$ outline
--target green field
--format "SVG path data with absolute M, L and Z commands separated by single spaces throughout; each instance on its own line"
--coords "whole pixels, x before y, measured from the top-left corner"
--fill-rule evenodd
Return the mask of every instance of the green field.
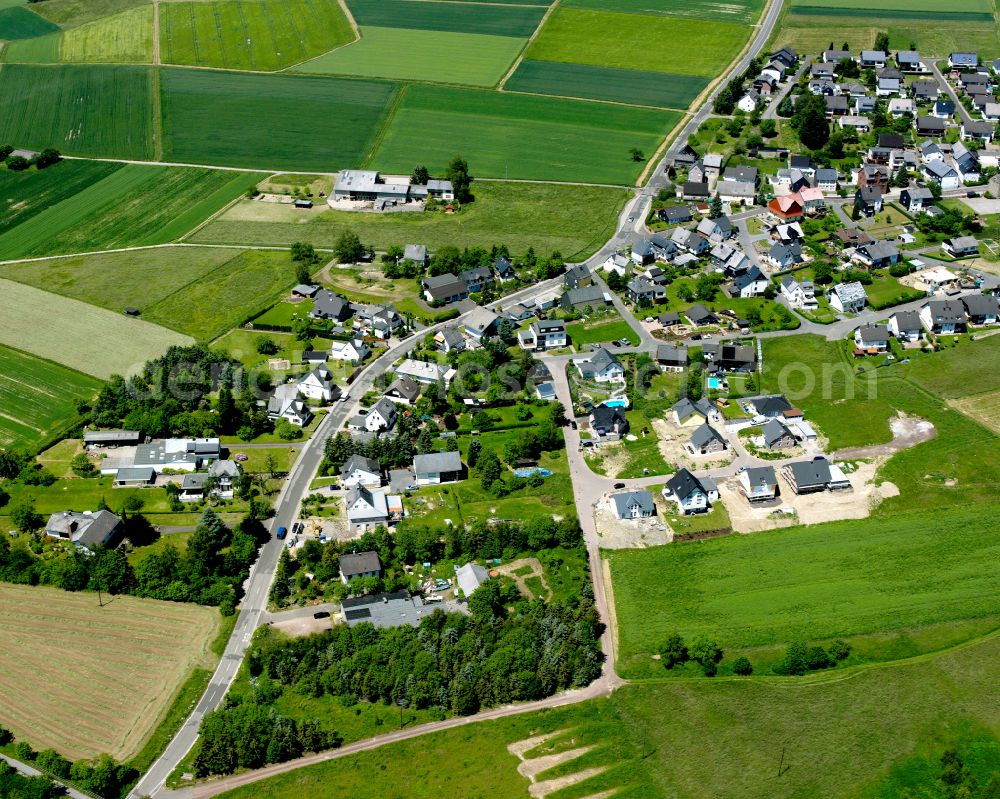
M 168 247 L 83 256 L 0 266 L 0 277 L 119 313 L 126 306 L 138 307 L 144 319 L 202 340 L 211 340 L 270 304 L 294 280 L 288 253 L 272 251 L 241 251 L 230 249 Z
M 606 343 L 624 338 L 628 339 L 633 346 L 639 345 L 639 337 L 626 321 L 620 319 L 593 325 L 589 325 L 583 322 L 574 322 L 566 325 L 566 331 L 572 344 L 579 350 L 592 343 Z
M 33 9 L 39 14 L 54 23 L 65 29 L 73 28 L 98 19 L 105 18 L 126 10 L 149 3 L 149 0 L 45 0 L 34 5 Z
M 288 75 L 263 75 L 181 69 L 162 70 L 163 102 L 164 155 L 167 160 L 256 168 L 328 171 L 361 165 L 397 89 L 393 83 Z M 407 175 L 414 163 L 407 163 Z
M 46 208 L 0 236 L 0 257 L 11 258 L 91 251 L 111 248 L 166 243 L 188 232 L 207 217 L 254 185 L 261 175 L 195 168 L 125 165 L 69 197 Z M 25 185 L 19 190 L 26 195 L 35 179 L 50 182 L 48 172 L 60 173 L 68 161 L 41 172 L 20 173 Z
M 59 54 L 62 37 L 62 32 L 57 32 L 30 39 L 11 41 L 0 49 L 0 61 L 14 63 L 41 64 L 53 64 L 59 61 Z
M 674 18 L 615 12 L 565 8 L 557 8 L 527 50 L 526 57 L 532 60 L 575 63 L 626 69 L 634 69 L 715 78 L 736 55 L 747 40 L 747 26 L 731 22 L 719 22 L 686 18 Z
M 5 321 L 0 327 L 0 343 L 67 366 L 90 375 L 105 379 L 116 373 L 129 374 L 151 359 L 160 355 L 170 346 L 192 343 L 190 338 L 150 323 L 7 280 L 0 280 L 0 317 Z M 43 320 L 64 320 L 48 324 Z
M 562 0 L 562 6 L 625 12 L 649 15 L 661 15 L 681 17 L 698 17 L 711 20 L 723 20 L 747 23 L 755 22 L 763 6 L 763 0 L 739 0 L 735 2 L 719 2 L 719 0 L 674 0 L 668 4 L 649 0 Z
M 29 39 L 57 31 L 57 26 L 20 4 L 0 8 L 0 40 L 8 41 Z
M 708 78 L 684 75 L 666 75 L 642 70 L 618 69 L 578 64 L 525 60 L 520 63 L 517 69 L 504 85 L 505 90 L 671 108 L 687 108 L 708 84 Z
M 437 2 L 433 0 L 348 0 L 348 6 L 357 23 L 361 26 L 372 26 L 434 30 L 528 38 L 534 32 L 545 13 L 544 6 L 489 5 L 480 3 Z
M 311 58 L 354 40 L 354 33 L 337 0 L 214 0 L 210 2 L 167 2 L 160 6 L 160 42 L 162 63 L 264 71 L 274 71 Z
M 358 233 L 364 242 L 382 251 L 394 244 L 424 242 L 432 252 L 443 245 L 466 247 L 505 244 L 513 254 L 523 254 L 531 246 L 539 253 L 561 252 L 565 258 L 578 259 L 595 252 L 612 234 L 617 216 L 630 193 L 620 189 L 523 183 L 517 184 L 475 182 L 473 188 L 476 200 L 453 215 L 438 213 L 361 214 L 319 209 L 303 221 L 302 212 L 284 205 L 242 201 L 195 233 L 189 241 L 202 243 L 289 246 L 297 240 L 308 240 L 316 246 L 332 247 L 342 230 L 351 229 Z
M 474 798 L 523 799 L 528 793 L 528 781 L 517 773 L 518 762 L 506 747 L 542 733 L 555 735 L 524 756 L 531 758 L 592 746 L 589 752 L 535 775 L 538 782 L 592 768 L 588 779 L 550 796 L 637 799 L 760 797 L 772 799 L 878 799 L 907 796 L 899 782 L 923 776 L 928 791 L 934 791 L 937 762 L 946 747 L 957 745 L 984 786 L 996 766 L 996 730 L 1000 722 L 996 686 L 1000 678 L 1000 642 L 995 637 L 969 647 L 915 662 L 852 672 L 851 679 L 816 681 L 724 679 L 626 685 L 610 696 L 566 707 L 471 724 L 292 771 L 221 794 L 224 799 L 316 799 L 455 796 Z M 913 791 L 910 796 L 942 797 L 939 792 Z M 921 774 L 924 757 L 931 763 Z
M 32 451 L 65 430 L 76 418 L 76 401 L 90 399 L 101 385 L 96 379 L 58 365 L 0 345 L 0 396 L 3 400 L 0 416 L 0 447 L 16 447 Z
M 361 40 L 298 66 L 294 71 L 450 83 L 478 86 L 493 86 L 501 79 L 522 48 L 525 40 L 513 37 L 402 28 L 372 27 L 361 28 Z M 407 57 L 400 59 L 400 52 L 405 52 Z
M 634 182 L 645 164 L 632 161 L 630 149 L 636 147 L 649 157 L 680 117 L 676 112 L 622 107 L 579 101 L 420 85 L 409 86 L 393 120 L 371 162 L 373 167 L 387 172 L 409 173 L 414 163 L 424 163 L 433 172 L 442 172 L 457 151 L 469 161 L 474 174 L 482 176 L 624 184 Z
M 0 140 L 24 147 L 42 148 L 51 146 L 72 154 L 149 160 L 153 155 L 151 70 L 143 67 L 66 66 L 7 65 L 0 67 Z
M 151 63 L 153 46 L 152 40 L 153 14 L 151 4 L 124 11 L 113 16 L 94 21 L 66 31 L 62 36 L 60 48 L 60 60 L 64 62 L 119 63 Z

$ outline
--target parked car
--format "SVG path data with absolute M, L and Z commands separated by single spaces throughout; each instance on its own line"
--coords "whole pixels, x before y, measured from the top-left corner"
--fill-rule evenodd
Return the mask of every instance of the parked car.
M 968 191 L 967 193 L 967 197 L 970 198 L 977 198 L 981 195 L 978 192 L 974 191 Z
M 277 540 L 284 540 L 287 535 L 287 528 L 280 526 L 277 531 L 276 536 Z
M 327 611 L 318 611 L 313 614 L 313 619 L 322 619 L 329 618 L 331 614 Z
M 576 421 L 572 419 L 571 423 L 571 427 L 574 431 L 578 429 L 578 425 Z
M 622 482 L 618 482 L 613 485 L 614 490 L 615 489 L 624 489 L 626 484 Z

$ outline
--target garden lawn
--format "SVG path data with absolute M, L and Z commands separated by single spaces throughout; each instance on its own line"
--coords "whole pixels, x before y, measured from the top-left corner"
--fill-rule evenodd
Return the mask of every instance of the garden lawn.
M 456 214 L 432 213 L 361 214 L 320 209 L 303 220 L 302 212 L 282 205 L 242 201 L 191 236 L 191 242 L 290 246 L 294 241 L 305 240 L 317 246 L 332 247 L 343 230 L 354 230 L 364 242 L 384 252 L 390 245 L 419 241 L 426 244 L 432 252 L 447 244 L 461 248 L 505 244 L 514 255 L 523 254 L 530 246 L 543 255 L 559 250 L 565 259 L 578 260 L 594 252 L 612 235 L 617 217 L 629 194 L 626 190 L 600 187 L 474 182 L 475 202 L 463 206 Z
M 671 466 L 666 463 L 660 450 L 657 435 L 650 421 L 643 412 L 636 410 L 628 410 L 625 415 L 629 423 L 629 434 L 636 436 L 636 441 L 631 441 L 625 438 L 620 442 L 627 454 L 626 462 L 615 477 L 627 479 L 660 474 L 664 475 L 672 472 Z
M 164 353 L 169 346 L 190 344 L 193 339 L 154 324 L 6 280 L 0 279 L 0 317 L 5 321 L 0 327 L 0 343 L 56 362 L 93 376 L 106 379 L 113 374 L 129 374 L 137 370 L 147 361 Z M 72 320 L 72 324 L 38 324 L 41 319 Z
M 532 7 L 509 4 L 497 4 L 442 2 L 431 0 L 348 0 L 348 6 L 357 23 L 362 27 L 371 26 L 432 30 L 526 38 L 532 35 L 545 13 L 544 2 Z
M 153 155 L 153 138 L 151 69 L 143 67 L 76 65 L 48 66 L 6 64 L 0 67 L 0 141 L 38 149 L 53 147 L 70 154 L 133 159 L 151 159 Z
M 300 65 L 294 69 L 302 72 L 450 83 L 489 87 L 498 83 L 523 47 L 525 40 L 514 37 L 401 28 L 367 26 L 361 29 L 362 38 L 358 41 Z M 399 52 L 407 53 L 405 60 L 399 58 Z
M 609 552 L 620 635 L 619 660 L 623 677 L 652 676 L 663 668 L 650 658 L 667 634 L 676 630 L 689 639 L 706 634 L 726 650 L 788 645 L 795 640 L 818 641 L 875 634 L 886 635 L 909 628 L 996 616 L 994 597 L 1000 585 L 1000 545 L 989 521 L 996 507 L 894 515 L 890 518 L 847 521 L 711 540 L 689 545 L 670 545 L 642 550 Z
M 222 0 L 218 2 L 168 2 L 160 6 L 160 44 L 163 63 L 263 71 L 277 70 L 314 57 L 354 40 L 355 36 L 350 23 L 337 0 Z
M 71 426 L 78 418 L 76 402 L 90 400 L 100 387 L 98 380 L 54 363 L 0 345 L 0 396 L 3 400 L 0 415 L 0 447 L 11 447 L 33 451 Z
M 455 141 L 462 142 L 462 153 L 478 176 L 620 184 L 632 183 L 642 170 L 646 155 L 651 155 L 680 117 L 676 112 L 624 107 L 582 101 L 421 85 L 409 86 L 388 129 L 369 166 L 388 172 L 410 173 L 414 163 L 424 163 L 432 173 L 442 173 L 455 153 Z M 637 163 L 629 151 L 639 149 L 644 157 Z
M 700 76 L 671 75 L 669 81 L 662 74 L 634 69 L 625 69 L 545 61 L 524 60 L 504 85 L 505 91 L 512 91 L 600 100 L 629 104 L 686 109 L 708 84 L 708 79 Z
M 590 325 L 583 322 L 572 322 L 565 327 L 571 342 L 578 351 L 592 343 L 606 343 L 626 338 L 632 346 L 637 346 L 640 338 L 625 320 L 619 320 Z
M 60 49 L 60 61 L 67 62 L 116 63 L 152 63 L 153 5 L 144 5 L 109 17 L 94 21 L 66 31 L 61 38 Z
M 167 160 L 254 168 L 331 171 L 362 164 L 386 113 L 392 106 L 396 87 L 392 83 L 294 75 L 267 75 L 168 68 L 162 71 L 164 156 Z M 414 168 L 412 163 L 405 166 L 406 175 Z M 0 89 L 3 85 L 3 71 L 0 71 Z
M 624 69 L 634 69 L 713 78 L 719 75 L 745 44 L 748 34 L 748 26 L 733 22 L 720 22 L 689 18 L 676 18 L 627 13 L 559 7 L 555 10 L 527 50 L 526 58 L 533 60 L 575 63 Z M 668 82 L 673 75 L 665 75 L 663 79 Z M 637 42 L 646 42 L 646 46 L 637 46 Z
M 92 251 L 122 247 L 166 243 L 188 232 L 199 223 L 254 185 L 260 175 L 207 169 L 136 165 L 126 165 L 78 192 L 49 207 L 0 236 L 0 255 L 9 258 Z

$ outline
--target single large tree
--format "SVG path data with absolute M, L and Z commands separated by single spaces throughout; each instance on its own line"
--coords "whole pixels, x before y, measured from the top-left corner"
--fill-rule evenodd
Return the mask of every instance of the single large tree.
M 334 255 L 339 263 L 352 264 L 361 260 L 365 254 L 365 248 L 357 234 L 350 230 L 344 230 L 339 236 L 334 247 Z
M 456 155 L 449 164 L 446 175 L 447 179 L 452 182 L 455 198 L 460 202 L 468 202 L 472 199 L 471 190 L 471 183 L 473 179 L 469 171 L 468 163 L 460 156 Z
M 826 102 L 824 97 L 816 95 L 806 94 L 798 97 L 791 119 L 791 124 L 803 144 L 810 149 L 817 150 L 823 147 L 829 139 L 829 126 L 826 114 Z

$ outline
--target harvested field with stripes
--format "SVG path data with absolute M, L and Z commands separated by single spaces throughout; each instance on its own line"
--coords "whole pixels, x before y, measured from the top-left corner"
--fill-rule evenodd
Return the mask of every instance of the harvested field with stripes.
M 195 668 L 214 664 L 209 647 L 220 625 L 216 609 L 187 604 L 105 595 L 102 608 L 95 593 L 72 593 L 50 588 L 0 584 L 0 693 L 6 700 L 0 704 L 0 723 L 39 749 L 50 747 L 70 759 L 95 756 L 105 751 L 121 761 L 136 753 L 162 717 L 186 677 Z

